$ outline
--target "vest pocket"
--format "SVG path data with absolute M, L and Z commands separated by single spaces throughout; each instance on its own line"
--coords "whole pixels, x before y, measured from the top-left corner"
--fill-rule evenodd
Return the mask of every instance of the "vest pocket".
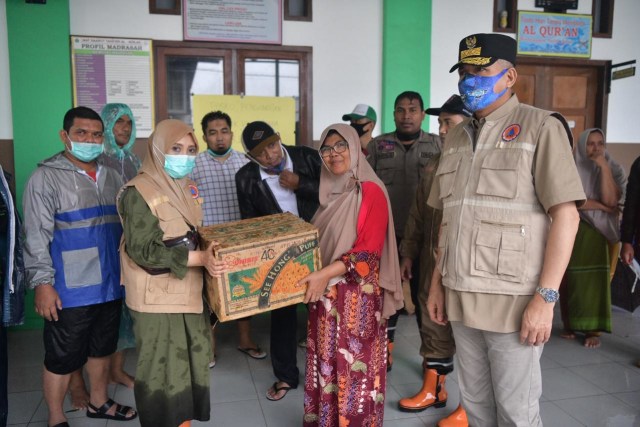
M 478 194 L 501 197 L 511 199 L 515 198 L 517 194 L 518 168 L 519 161 L 521 157 L 521 153 L 516 150 L 498 150 L 487 155 L 483 161 L 479 175 L 476 193 Z
M 386 185 L 392 185 L 394 180 L 394 175 L 396 171 L 394 167 L 393 159 L 386 159 L 381 161 L 379 159 L 377 170 L 376 172 L 381 181 Z
M 177 278 L 170 273 L 156 275 L 148 275 L 145 293 L 145 303 L 152 305 L 156 304 L 165 305 L 184 305 L 188 303 L 189 295 L 189 287 L 187 282 Z
M 495 278 L 506 281 L 520 283 L 524 281 L 525 268 L 527 264 L 526 251 L 527 227 L 519 224 L 496 223 L 480 221 L 475 230 L 471 255 L 471 275 L 489 278 Z
M 440 194 L 439 195 L 441 200 L 447 198 L 452 194 L 459 165 L 461 161 L 461 155 L 453 155 L 441 158 L 439 166 L 436 172 L 436 177 L 438 182 Z

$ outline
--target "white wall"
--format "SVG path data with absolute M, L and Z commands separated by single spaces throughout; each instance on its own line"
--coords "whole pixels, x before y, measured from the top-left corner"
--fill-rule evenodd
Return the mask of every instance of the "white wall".
M 341 115 L 350 112 L 357 103 L 366 103 L 372 106 L 380 113 L 381 94 L 382 26 L 382 0 L 323 0 L 313 4 L 313 22 L 283 21 L 283 45 L 302 46 L 311 46 L 313 50 L 313 138 L 318 139 L 323 129 L 330 124 L 341 121 Z M 71 35 L 143 38 L 162 40 L 182 40 L 182 22 L 180 16 L 162 15 L 149 15 L 147 0 L 70 0 Z
M 432 68 L 431 87 L 432 106 L 439 106 L 453 93 L 457 93 L 457 73 L 448 74 L 448 70 L 457 60 L 458 43 L 465 36 L 474 33 L 492 31 L 492 20 L 493 0 L 433 0 Z M 613 64 L 635 59 L 640 60 L 640 49 L 634 29 L 638 24 L 640 17 L 640 0 L 616 0 L 614 11 L 613 37 L 609 39 L 593 38 L 591 59 L 604 60 L 612 60 Z M 640 74 L 633 77 L 612 81 L 609 101 L 607 125 L 607 141 L 617 143 L 640 143 L 640 134 L 635 127 L 630 125 L 637 119 L 637 106 L 634 102 L 640 94 Z M 575 13 L 591 14 L 591 1 L 581 0 Z M 534 0 L 518 0 L 518 8 L 522 10 L 542 10 L 534 8 Z M 431 129 L 437 129 L 437 119 L 431 118 Z M 460 7 L 452 6 L 464 4 L 464 13 L 460 13 Z
M 283 41 L 284 45 L 313 46 L 313 136 L 317 139 L 325 126 L 340 120 L 342 114 L 350 112 L 356 103 L 369 103 L 380 114 L 381 109 L 382 13 L 382 0 L 323 0 L 314 4 L 313 22 L 283 21 Z M 71 34 L 78 35 L 124 37 L 176 40 L 182 40 L 182 22 L 180 16 L 148 15 L 148 2 L 144 0 L 70 0 Z M 448 69 L 456 60 L 458 42 L 466 35 L 477 32 L 491 32 L 493 0 L 433 0 L 432 68 L 431 79 L 431 106 L 438 106 L 457 90 L 456 74 L 449 74 Z M 640 16 L 640 0 L 618 0 L 615 5 L 613 39 L 593 39 L 592 59 L 610 59 L 615 63 L 640 58 L 640 48 L 633 29 L 637 27 Z M 640 143 L 640 134 L 632 124 L 637 117 L 635 100 L 640 92 L 640 74 L 630 78 L 613 81 L 608 110 L 608 139 L 612 142 L 629 142 Z M 12 138 L 11 113 L 6 25 L 6 0 L 0 0 L 0 139 Z M 578 13 L 590 13 L 591 1 L 580 1 Z M 533 9 L 533 0 L 519 0 L 519 8 Z M 429 129 L 437 130 L 437 121 L 432 117 Z M 379 127 L 373 133 L 379 133 Z
M 6 13 L 6 0 L 0 0 L 0 139 L 13 139 L 12 118 L 10 86 L 9 71 L 8 44 L 7 34 Z

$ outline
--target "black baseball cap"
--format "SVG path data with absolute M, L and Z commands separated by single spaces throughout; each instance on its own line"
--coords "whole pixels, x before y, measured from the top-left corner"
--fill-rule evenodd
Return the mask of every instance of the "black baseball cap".
M 454 114 L 460 114 L 466 117 L 470 117 L 472 114 L 464 105 L 460 96 L 455 94 L 445 101 L 445 103 L 439 108 L 429 108 L 425 110 L 425 113 L 429 115 L 439 116 L 442 112 Z
M 242 143 L 245 151 L 254 157 L 259 155 L 265 147 L 275 141 L 281 140 L 279 136 L 270 125 L 262 121 L 255 121 L 247 124 L 242 133 Z
M 516 40 L 508 36 L 502 34 L 488 33 L 481 33 L 468 36 L 461 40 L 459 44 L 459 49 L 458 62 L 449 70 L 452 72 L 464 64 L 468 64 L 480 66 L 488 66 L 493 64 L 499 59 L 503 59 L 508 61 L 515 65 L 517 50 L 517 45 Z

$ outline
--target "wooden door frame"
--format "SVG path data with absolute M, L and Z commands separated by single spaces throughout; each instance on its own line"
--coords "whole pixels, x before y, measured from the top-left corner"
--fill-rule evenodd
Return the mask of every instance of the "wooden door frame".
M 239 94 L 244 91 L 244 74 L 238 70 L 243 70 L 238 63 L 240 57 L 250 56 L 281 59 L 295 59 L 300 61 L 300 134 L 296 136 L 300 145 L 313 146 L 313 47 L 301 46 L 282 46 L 233 43 L 222 43 L 187 41 L 175 41 L 153 40 L 154 58 L 154 69 L 155 119 L 156 123 L 167 118 L 167 100 L 166 91 L 167 83 L 165 59 L 167 55 L 184 56 L 204 56 L 211 55 L 224 57 L 224 71 L 225 77 L 224 94 Z M 228 52 L 224 56 L 221 52 Z
M 611 60 L 595 60 L 564 58 L 554 58 L 527 56 L 517 56 L 516 61 L 516 69 L 520 65 L 542 66 L 553 67 L 557 66 L 572 67 L 584 67 L 595 68 L 597 72 L 597 79 L 599 83 L 597 90 L 595 110 L 595 127 L 601 128 L 606 134 L 607 130 L 608 97 L 611 87 Z

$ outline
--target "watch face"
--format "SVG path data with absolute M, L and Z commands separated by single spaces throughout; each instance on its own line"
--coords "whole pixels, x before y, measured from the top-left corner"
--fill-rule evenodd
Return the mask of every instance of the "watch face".
M 542 296 L 545 301 L 549 303 L 557 301 L 559 297 L 559 293 L 556 291 L 552 289 L 544 288 L 538 288 L 538 293 Z

